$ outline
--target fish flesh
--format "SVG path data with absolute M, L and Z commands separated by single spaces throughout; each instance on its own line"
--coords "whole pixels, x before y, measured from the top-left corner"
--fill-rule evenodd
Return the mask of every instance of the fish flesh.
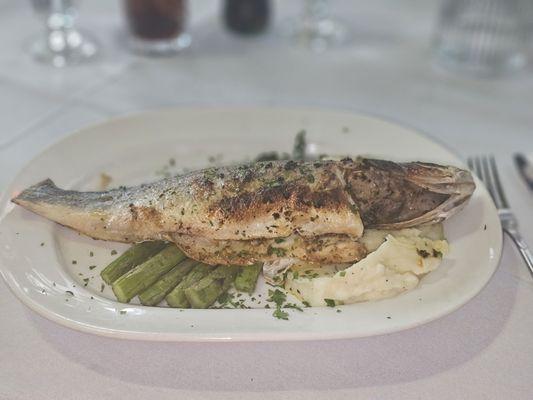
M 365 228 L 399 229 L 440 222 L 463 208 L 476 187 L 469 172 L 455 167 L 420 162 L 398 163 L 383 160 L 346 158 L 339 161 L 273 161 L 223 167 L 213 167 L 134 187 L 123 187 L 101 192 L 83 192 L 60 189 L 49 179 L 27 188 L 11 201 L 44 217 L 97 239 L 132 243 L 150 240 L 166 240 L 174 242 L 193 258 L 219 264 L 242 263 L 245 254 L 255 254 L 255 259 L 269 260 L 289 254 L 297 258 L 335 262 L 354 261 L 364 256 L 364 250 L 347 242 L 357 242 Z M 282 238 L 288 247 L 278 246 Z
M 282 258 L 292 258 L 317 264 L 347 263 L 362 259 L 367 255 L 367 249 L 364 243 L 347 235 L 321 235 L 314 237 L 305 237 L 295 234 L 289 236 L 270 239 L 232 240 L 215 240 L 202 237 L 180 234 L 173 235 L 173 241 L 190 257 L 208 264 L 221 264 L 250 265 L 260 262 L 270 262 Z

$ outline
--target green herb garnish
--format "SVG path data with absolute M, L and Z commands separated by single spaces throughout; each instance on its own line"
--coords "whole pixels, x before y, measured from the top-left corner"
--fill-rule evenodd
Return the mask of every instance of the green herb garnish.
M 430 256 L 430 253 L 427 251 L 423 249 L 417 249 L 417 253 L 423 258 L 426 258 Z
M 299 306 L 297 304 L 291 303 L 287 303 L 282 307 L 284 308 L 288 308 L 295 309 L 299 311 L 303 312 L 303 309 Z
M 325 302 L 328 307 L 335 307 L 336 305 L 335 300 L 331 299 L 324 299 Z
M 289 314 L 286 312 L 282 310 L 278 307 L 273 313 L 272 315 L 277 318 L 280 319 L 284 320 L 288 320 L 288 318 Z
M 282 257 L 286 255 L 286 249 L 281 248 L 277 247 L 269 246 L 267 249 L 267 255 L 271 255 L 274 254 L 279 257 Z
M 267 300 L 273 302 L 278 306 L 281 306 L 286 300 L 286 294 L 282 291 L 278 289 L 274 289 L 276 290 L 270 290 L 268 291 L 269 297 Z
M 433 249 L 432 253 L 433 257 L 440 258 L 444 257 L 442 252 L 435 249 Z

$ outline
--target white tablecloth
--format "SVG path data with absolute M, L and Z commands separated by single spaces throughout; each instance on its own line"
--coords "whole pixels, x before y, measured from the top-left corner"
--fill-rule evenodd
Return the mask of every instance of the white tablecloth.
M 79 128 L 127 112 L 174 105 L 308 105 L 368 111 L 417 128 L 444 143 L 463 156 L 492 151 L 497 157 L 510 200 L 522 222 L 523 235 L 533 244 L 533 199 L 511 164 L 511 154 L 516 151 L 533 152 L 533 75 L 529 69 L 511 78 L 499 80 L 475 80 L 449 74 L 431 65 L 429 45 L 437 4 L 433 1 L 383 0 L 371 2 L 335 1 L 336 9 L 348 22 L 354 38 L 349 45 L 317 56 L 292 47 L 276 34 L 280 20 L 297 10 L 297 2 L 277 4 L 274 32 L 252 40 L 227 35 L 221 27 L 217 1 L 195 0 L 192 8 L 194 46 L 188 53 L 169 59 L 150 59 L 133 56 L 125 48 L 120 10 L 116 2 L 90 0 L 82 3 L 80 24 L 95 34 L 102 44 L 102 56 L 91 65 L 55 70 L 32 62 L 25 47 L 40 26 L 26 1 L 0 0 L 0 191 L 29 159 L 53 142 Z M 24 306 L 0 283 L 0 399 L 137 399 L 254 398 L 327 399 L 532 399 L 533 391 L 533 280 L 507 238 L 502 262 L 493 279 L 477 297 L 455 313 L 425 326 L 399 333 L 365 339 L 315 342 L 283 343 L 184 344 L 119 341 L 76 332 L 43 319 Z

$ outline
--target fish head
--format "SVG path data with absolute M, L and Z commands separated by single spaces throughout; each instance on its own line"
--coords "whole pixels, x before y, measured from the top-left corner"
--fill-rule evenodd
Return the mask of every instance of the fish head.
M 360 159 L 354 160 L 343 160 L 343 173 L 347 190 L 360 210 L 365 228 L 399 229 L 440 222 L 452 216 L 464 207 L 475 190 L 475 184 L 472 176 L 469 171 L 455 167 L 423 162 L 398 163 L 389 161 L 373 159 Z

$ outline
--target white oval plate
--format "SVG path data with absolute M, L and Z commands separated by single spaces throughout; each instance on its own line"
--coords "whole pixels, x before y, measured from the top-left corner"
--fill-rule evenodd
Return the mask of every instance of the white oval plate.
M 396 160 L 420 160 L 461 165 L 461 161 L 442 146 L 415 132 L 374 118 L 346 113 L 314 110 L 254 109 L 172 109 L 132 115 L 86 128 L 50 147 L 26 166 L 6 191 L 1 201 L 0 248 L 1 273 L 15 295 L 30 308 L 47 318 L 74 329 L 118 338 L 176 341 L 245 341 L 327 339 L 359 337 L 393 332 L 417 326 L 445 315 L 457 309 L 476 295 L 488 281 L 497 267 L 501 252 L 502 234 L 496 211 L 484 187 L 479 184 L 469 204 L 460 215 L 445 224 L 446 233 L 451 245 L 451 252 L 439 269 L 424 277 L 417 288 L 396 298 L 332 308 L 309 308 L 301 312 L 291 309 L 289 321 L 274 319 L 271 309 L 180 310 L 118 303 L 107 286 L 102 292 L 98 271 L 112 259 L 111 250 L 124 250 L 125 245 L 91 240 L 30 213 L 10 203 L 10 198 L 24 188 L 50 176 L 61 188 L 97 189 L 100 173 L 104 172 L 113 178 L 112 185 L 130 184 L 157 179 L 156 173 L 174 172 L 183 167 L 196 168 L 209 164 L 208 158 L 229 162 L 248 159 L 265 150 L 287 151 L 291 149 L 295 133 L 304 128 L 316 153 L 360 155 L 365 154 Z M 167 164 L 172 157 L 176 166 Z

